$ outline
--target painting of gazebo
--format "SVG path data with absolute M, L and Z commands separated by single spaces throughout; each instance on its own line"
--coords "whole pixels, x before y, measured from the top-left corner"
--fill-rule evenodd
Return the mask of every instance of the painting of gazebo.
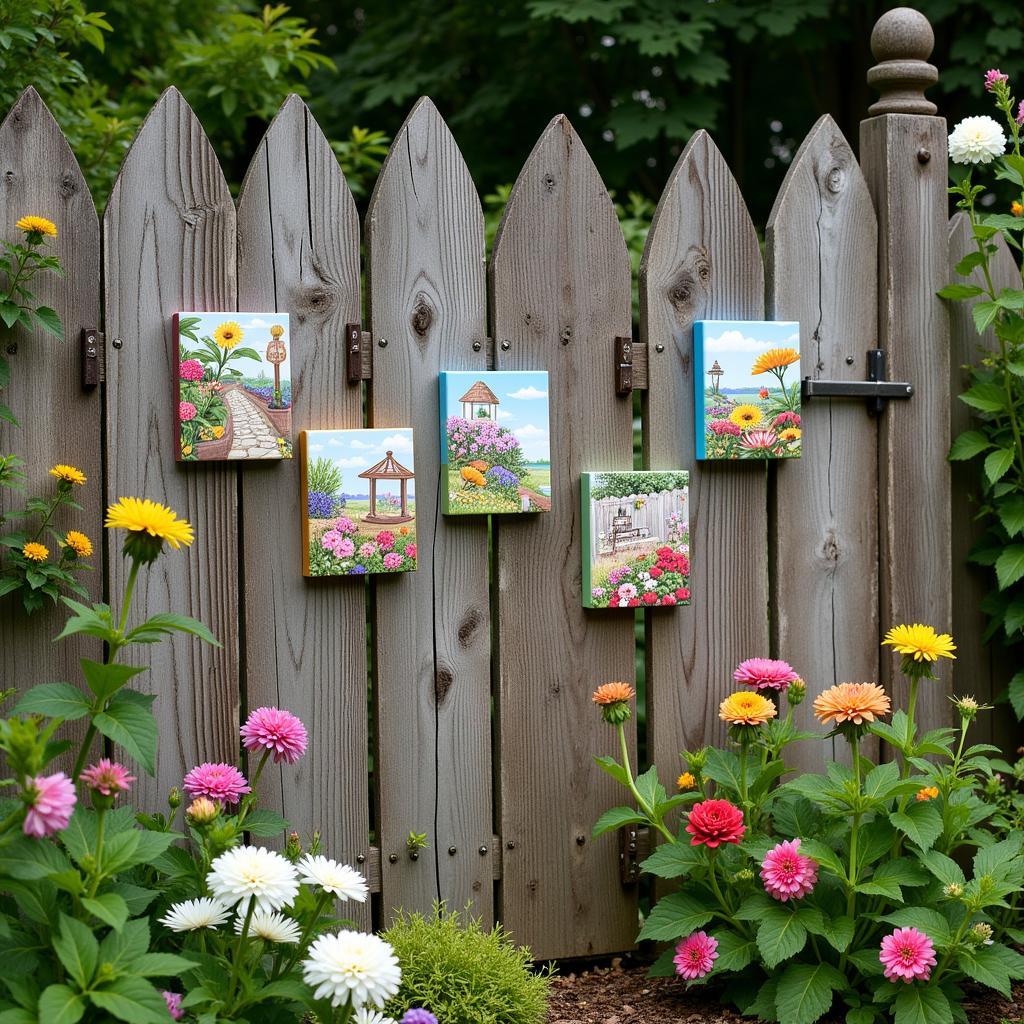
M 551 509 L 551 469 L 549 423 L 548 378 L 547 371 L 444 371 L 440 374 L 441 490 L 442 512 L 447 515 L 544 512 Z
M 308 577 L 359 576 L 407 572 L 417 568 L 413 432 L 410 428 L 386 429 L 347 429 L 302 431 L 299 441 L 303 514 L 302 546 L 303 574 Z

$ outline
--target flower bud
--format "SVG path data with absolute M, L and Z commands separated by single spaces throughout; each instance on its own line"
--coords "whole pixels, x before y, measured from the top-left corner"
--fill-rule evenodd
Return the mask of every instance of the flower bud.
M 294 862 L 302 855 L 302 848 L 299 833 L 293 831 L 289 833 L 284 854 L 286 858 Z
M 950 698 L 958 712 L 962 721 L 967 722 L 973 721 L 980 710 L 989 710 L 990 706 L 979 704 L 977 700 L 972 696 L 963 696 Z
M 798 678 L 790 684 L 786 692 L 787 700 L 790 706 L 795 707 L 802 703 L 806 695 L 806 684 L 803 680 Z
M 733 876 L 733 881 L 740 883 L 753 881 L 754 877 L 754 872 L 750 869 L 743 869 L 736 872 Z
M 684 751 L 682 755 L 686 762 L 690 770 L 694 775 L 699 776 L 706 764 L 709 748 L 704 747 L 694 752 Z
M 200 796 L 191 803 L 186 810 L 186 818 L 191 824 L 198 825 L 210 824 L 220 813 L 220 808 L 217 803 L 204 796 Z
M 945 898 L 952 900 L 958 900 L 962 898 L 964 891 L 963 886 L 959 883 L 954 882 L 944 885 L 942 892 Z
M 993 929 L 990 924 L 983 922 L 977 922 L 970 930 L 967 937 L 969 942 L 976 945 L 988 945 L 992 944 Z
M 172 810 L 176 810 L 182 804 L 182 794 L 178 787 L 173 787 L 168 794 L 168 804 Z

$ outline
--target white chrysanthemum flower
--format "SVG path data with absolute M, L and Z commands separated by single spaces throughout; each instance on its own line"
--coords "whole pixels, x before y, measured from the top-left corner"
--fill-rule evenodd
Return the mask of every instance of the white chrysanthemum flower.
M 329 858 L 322 856 L 306 855 L 300 859 L 296 865 L 301 881 L 311 885 L 315 885 L 343 900 L 365 901 L 368 894 L 368 886 L 362 874 L 350 866 L 341 864 Z
M 346 1005 L 350 999 L 354 1008 L 382 1005 L 398 992 L 401 979 L 401 970 L 392 947 L 385 941 L 374 935 L 345 930 L 335 934 L 322 935 L 313 942 L 309 949 L 307 958 L 302 962 L 304 980 L 315 989 L 314 994 L 317 999 L 329 998 L 334 1007 Z
M 298 943 L 301 936 L 301 928 L 296 921 L 279 913 L 259 910 L 254 911 L 250 920 L 247 935 L 253 937 L 276 943 Z M 244 924 L 244 914 L 235 918 L 234 929 L 235 933 L 240 935 Z
M 362 1007 L 355 1012 L 352 1019 L 353 1024 L 396 1024 L 395 1020 L 376 1010 L 366 1007 Z
M 173 904 L 160 922 L 173 931 L 178 932 L 194 931 L 205 928 L 214 929 L 228 919 L 230 909 L 217 899 L 201 898 Z
M 261 847 L 243 846 L 231 849 L 217 857 L 212 863 L 206 882 L 214 897 L 229 906 L 238 905 L 244 915 L 251 899 L 255 901 L 257 909 L 270 911 L 290 906 L 298 892 L 299 884 L 294 866 L 281 855 Z
M 949 136 L 949 154 L 952 161 L 958 164 L 989 164 L 994 157 L 1001 156 L 1005 152 L 1006 139 L 999 123 L 989 116 L 972 116 L 964 119 L 957 124 Z

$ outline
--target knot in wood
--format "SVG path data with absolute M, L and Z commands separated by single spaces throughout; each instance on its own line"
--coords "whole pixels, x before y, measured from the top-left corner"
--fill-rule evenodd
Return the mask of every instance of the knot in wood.
M 666 293 L 668 300 L 676 311 L 678 320 L 683 323 L 692 320 L 700 298 L 704 293 L 711 277 L 711 263 L 709 253 L 703 247 L 692 246 L 670 281 Z
M 878 63 L 868 71 L 867 82 L 880 93 L 880 99 L 869 108 L 869 114 L 907 113 L 928 115 L 936 113 L 936 105 L 924 97 L 924 91 L 938 81 L 938 70 L 927 61 L 934 47 L 934 34 L 928 19 L 918 11 L 906 6 L 887 11 L 876 23 L 871 38 L 871 50 Z
M 60 186 L 62 192 L 66 195 L 75 193 L 77 189 L 77 183 L 73 175 L 69 172 L 65 172 L 61 177 Z
M 838 564 L 840 556 L 840 545 L 834 531 L 830 530 L 826 534 L 822 548 L 822 553 L 826 561 L 832 563 L 833 565 Z
M 549 172 L 544 175 L 542 180 L 546 191 L 550 193 L 553 192 L 556 184 L 556 178 Z
M 413 331 L 420 337 L 426 336 L 434 319 L 433 312 L 425 297 L 421 294 L 417 298 L 410 317 L 410 321 Z
M 477 609 L 470 609 L 467 613 L 458 627 L 457 636 L 459 645 L 464 649 L 470 648 L 481 623 L 481 616 Z
M 828 191 L 834 194 L 838 194 L 844 189 L 846 181 L 846 173 L 844 169 L 838 166 L 833 166 L 828 172 L 825 180 Z
M 435 701 L 438 706 L 442 705 L 454 681 L 454 676 L 450 669 L 445 666 L 439 666 L 436 672 L 435 679 Z

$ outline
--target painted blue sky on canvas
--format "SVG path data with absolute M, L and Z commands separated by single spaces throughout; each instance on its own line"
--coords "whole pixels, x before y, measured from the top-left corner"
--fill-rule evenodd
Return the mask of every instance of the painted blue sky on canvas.
M 499 399 L 498 422 L 500 426 L 511 431 L 517 438 L 528 462 L 550 460 L 548 376 L 545 371 L 446 371 L 447 388 L 444 417 L 463 416 L 463 407 L 459 399 L 466 394 L 476 381 L 483 381 Z
M 308 459 L 310 463 L 319 458 L 329 458 L 343 473 L 342 491 L 348 495 L 368 495 L 368 480 L 359 478 L 359 474 L 382 460 L 388 451 L 393 452 L 393 458 L 410 471 L 415 471 L 413 453 L 413 431 L 409 428 L 359 429 L 315 430 L 309 432 L 307 438 Z M 377 494 L 400 493 L 398 480 L 378 481 Z M 408 486 L 409 497 L 414 497 L 414 481 L 410 480 Z
M 799 349 L 799 323 L 792 322 L 704 321 L 704 368 L 705 374 L 704 387 L 709 387 L 711 380 L 707 374 L 714 361 L 718 361 L 724 373 L 720 380 L 720 388 L 731 390 L 778 386 L 776 378 L 770 374 L 751 375 L 751 368 L 758 355 L 771 348 L 788 347 Z M 788 385 L 801 378 L 798 362 L 787 369 L 785 376 Z
M 275 325 L 284 326 L 285 332 L 281 339 L 286 348 L 287 358 L 281 365 L 281 379 L 290 380 L 290 363 L 291 341 L 287 314 L 273 313 L 218 312 L 214 313 L 191 312 L 180 312 L 179 318 L 200 318 L 200 322 L 193 329 L 197 337 L 214 337 L 214 332 L 221 324 L 232 321 L 238 323 L 242 331 L 242 337 L 237 348 L 252 348 L 260 354 L 261 360 L 257 361 L 247 358 L 232 358 L 229 367 L 236 369 L 246 377 L 273 377 L 273 365 L 263 358 L 272 339 L 270 328 Z M 185 337 L 183 341 L 187 349 L 194 350 L 196 343 Z

